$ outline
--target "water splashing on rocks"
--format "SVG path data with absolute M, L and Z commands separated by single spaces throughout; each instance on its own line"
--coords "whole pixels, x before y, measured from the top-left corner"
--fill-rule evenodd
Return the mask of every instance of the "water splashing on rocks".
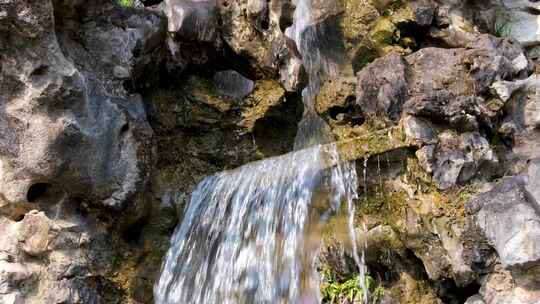
M 156 303 L 313 303 L 318 301 L 318 280 L 313 265 L 320 243 L 320 236 L 312 234 L 318 232 L 318 226 L 346 200 L 350 205 L 356 196 L 356 175 L 347 164 L 323 170 L 329 161 L 333 163 L 338 156 L 336 149 L 324 150 L 320 145 L 304 150 L 246 165 L 235 170 L 222 172 L 202 181 L 194 192 L 183 222 L 177 227 L 155 293 Z
M 231 171 L 222 172 L 204 179 L 192 194 L 186 214 L 175 232 L 154 292 L 156 303 L 162 304 L 219 303 L 320 303 L 319 278 L 315 264 L 320 247 L 322 227 L 345 201 L 350 215 L 348 226 L 352 240 L 354 258 L 360 269 L 363 281 L 365 273 L 362 257 L 358 256 L 354 231 L 354 201 L 357 197 L 358 182 L 354 164 L 340 162 L 336 145 L 320 145 L 334 141 L 329 127 L 315 110 L 315 99 L 323 82 L 338 71 L 342 56 L 335 50 L 342 42 L 334 32 L 340 29 L 332 21 L 337 14 L 337 1 L 317 1 L 319 7 L 313 9 L 311 0 L 295 0 L 296 8 L 293 25 L 287 29 L 286 34 L 294 42 L 309 76 L 309 85 L 303 90 L 304 114 L 299 126 L 295 143 L 295 152 L 249 164 Z

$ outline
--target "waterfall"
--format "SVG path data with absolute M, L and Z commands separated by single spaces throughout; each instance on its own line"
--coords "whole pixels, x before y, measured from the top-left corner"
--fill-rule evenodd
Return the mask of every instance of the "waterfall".
M 335 147 L 326 152 L 319 145 L 310 148 L 243 166 L 235 170 L 222 172 L 204 179 L 192 194 L 192 198 L 182 224 L 178 226 L 172 239 L 172 246 L 167 254 L 161 276 L 155 288 L 155 303 L 314 303 L 318 296 L 318 280 L 313 265 L 320 243 L 309 238 L 311 232 L 317 233 L 318 225 L 345 200 L 356 195 L 356 176 L 349 164 L 334 167 L 328 170 L 321 170 L 330 159 L 338 157 Z
M 337 72 L 340 60 L 327 55 L 329 28 L 321 25 L 311 6 L 311 0 L 295 0 L 296 8 L 293 25 L 285 32 L 295 42 L 309 76 L 309 85 L 303 90 L 304 114 L 299 126 L 295 143 L 295 152 L 245 165 L 234 170 L 221 172 L 205 179 L 199 184 L 193 193 L 182 223 L 176 228 L 157 283 L 154 288 L 155 302 L 160 304 L 269 303 L 320 303 L 319 278 L 315 264 L 321 244 L 321 230 L 330 215 L 338 211 L 343 201 L 347 203 L 350 213 L 349 228 L 353 232 L 353 200 L 357 198 L 358 181 L 353 163 L 339 163 L 339 156 L 335 145 L 320 145 L 334 141 L 328 125 L 316 113 L 314 104 L 316 95 L 325 80 Z M 354 252 L 357 263 L 361 263 L 359 256 Z M 355 252 L 356 242 L 353 237 L 352 242 Z
M 309 77 L 308 86 L 302 90 L 302 98 L 304 106 L 304 114 L 298 126 L 298 130 L 295 142 L 295 149 L 301 149 L 316 144 L 328 143 L 334 140 L 330 128 L 322 118 L 315 111 L 315 99 L 324 81 L 337 74 L 345 56 L 342 45 L 341 37 L 338 25 L 326 21 L 331 19 L 325 13 L 331 16 L 331 12 L 337 12 L 338 2 L 331 0 L 317 3 L 322 7 L 312 8 L 312 0 L 292 0 L 296 6 L 294 14 L 294 23 L 285 31 L 285 35 L 294 41 L 303 63 Z

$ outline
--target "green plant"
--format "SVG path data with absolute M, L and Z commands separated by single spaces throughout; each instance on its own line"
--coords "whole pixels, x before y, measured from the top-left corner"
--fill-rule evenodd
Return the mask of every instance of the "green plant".
M 118 0 L 118 2 L 121 6 L 125 7 L 129 7 L 133 6 L 133 0 Z
M 355 299 L 361 298 L 364 292 L 360 286 L 360 275 L 356 275 L 351 278 L 341 282 L 338 282 L 332 275 L 331 271 L 328 269 L 323 269 L 322 276 L 323 281 L 321 285 L 321 291 L 323 299 L 323 303 L 333 304 L 350 303 L 354 303 Z M 375 285 L 374 279 L 369 276 L 365 276 L 366 286 L 369 292 L 369 299 L 368 303 L 373 304 L 379 303 L 384 293 L 384 288 L 380 285 Z

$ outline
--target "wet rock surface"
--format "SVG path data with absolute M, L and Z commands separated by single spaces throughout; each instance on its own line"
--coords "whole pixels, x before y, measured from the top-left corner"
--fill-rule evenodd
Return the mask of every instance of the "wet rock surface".
M 301 28 L 292 29 L 295 3 L 287 0 L 196 1 L 180 0 L 119 2 L 111 1 L 7 1 L 0 2 L 0 303 L 152 303 L 152 289 L 172 233 L 194 186 L 209 174 L 291 151 L 302 111 L 301 91 L 308 83 L 307 71 L 317 70 L 316 51 L 329 53 L 337 76 L 321 84 L 315 107 L 331 128 L 336 139 L 365 138 L 365 146 L 386 152 L 355 162 L 360 180 L 356 232 L 371 276 L 386 289 L 383 303 L 538 303 L 540 299 L 540 191 L 540 100 L 538 3 L 533 1 L 312 1 L 313 19 Z M 356 274 L 349 247 L 339 238 L 347 224 L 337 219 L 326 228 L 320 262 L 341 282 Z M 407 147 L 383 150 L 397 135 L 369 136 L 393 126 Z M 314 45 L 319 31 L 335 33 L 329 41 Z M 295 45 L 293 32 L 301 36 L 302 45 Z

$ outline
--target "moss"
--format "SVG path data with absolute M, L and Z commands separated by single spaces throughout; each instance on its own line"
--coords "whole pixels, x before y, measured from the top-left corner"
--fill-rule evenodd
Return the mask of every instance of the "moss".
M 383 17 L 378 20 L 374 27 L 371 31 L 369 35 L 370 39 L 375 47 L 377 49 L 381 49 L 383 46 L 392 44 L 394 40 L 395 34 L 398 28 L 387 18 Z
M 152 210 L 146 218 L 144 223 L 135 224 L 140 226 L 140 232 L 135 239 L 127 239 L 123 230 L 116 227 L 112 233 L 111 244 L 117 254 L 114 256 L 113 269 L 108 276 L 111 282 L 115 284 L 121 291 L 125 293 L 125 300 L 121 303 L 151 303 L 153 300 L 153 285 L 159 272 L 163 256 L 165 255 L 170 243 L 170 236 L 177 222 L 176 210 L 170 207 L 163 208 L 158 201 L 154 201 Z
M 352 59 L 353 70 L 356 72 L 361 70 L 365 66 L 370 63 L 378 57 L 376 49 L 369 43 L 362 43 L 355 48 Z
M 404 222 L 405 213 L 408 207 L 408 199 L 406 193 L 399 191 L 391 190 L 387 192 L 377 193 L 369 195 L 365 195 L 360 199 L 356 217 L 357 218 L 356 223 L 361 223 L 367 218 L 369 218 L 370 222 L 389 226 L 396 231 L 401 232 L 405 231 Z M 392 189 L 392 186 L 389 185 L 383 189 Z M 399 248 L 400 246 L 395 247 Z
M 362 0 L 345 0 L 344 5 L 345 9 L 341 24 L 343 34 L 345 39 L 349 42 L 353 42 L 359 39 L 366 34 L 369 29 L 370 24 L 380 16 L 376 9 L 370 1 Z
M 285 91 L 281 85 L 276 80 L 261 80 L 256 82 L 255 90 L 250 95 L 245 98 L 244 102 L 246 106 L 242 108 L 241 121 L 237 124 L 250 131 L 252 130 L 257 120 L 265 116 L 270 108 L 284 101 Z

